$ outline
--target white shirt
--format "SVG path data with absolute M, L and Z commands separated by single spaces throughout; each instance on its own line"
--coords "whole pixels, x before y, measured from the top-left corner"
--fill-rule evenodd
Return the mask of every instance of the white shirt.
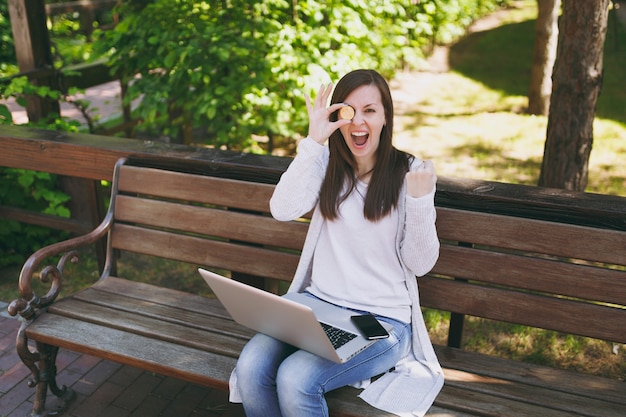
M 368 185 L 358 180 L 356 187 L 341 204 L 338 211 L 338 218 L 324 223 L 313 258 L 312 279 L 311 285 L 307 290 L 313 294 L 329 302 L 350 308 L 369 312 L 409 323 L 411 319 L 411 301 L 406 284 L 404 272 L 396 251 L 396 242 L 398 230 L 398 212 L 395 208 L 386 217 L 374 222 L 366 219 L 363 212 L 364 200 Z

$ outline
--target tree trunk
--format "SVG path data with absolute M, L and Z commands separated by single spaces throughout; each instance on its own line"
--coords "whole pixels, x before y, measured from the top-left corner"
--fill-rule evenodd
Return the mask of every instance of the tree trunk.
M 558 18 L 561 0 L 537 0 L 538 8 L 538 15 L 535 27 L 535 37 L 531 72 L 530 87 L 528 97 L 528 113 L 538 115 L 548 115 L 552 83 L 552 73 L 556 57 L 558 38 Z
M 46 24 L 45 0 L 9 0 L 8 4 L 17 60 L 20 71 L 26 73 L 44 68 L 54 69 L 54 64 L 50 44 L 49 34 Z M 27 98 L 27 113 L 30 121 L 35 122 L 53 113 L 60 114 L 60 109 L 58 101 L 31 96 Z M 59 90 L 56 76 L 51 76 L 43 79 L 31 80 L 33 84 L 50 86 L 53 90 Z
M 603 62 L 603 50 L 607 29 L 609 5 L 610 0 L 563 0 L 563 12 L 560 24 L 558 50 L 553 75 L 553 87 L 551 97 L 546 141 L 539 182 L 540 186 L 584 191 L 588 178 L 588 163 L 593 141 L 593 122 L 596 105 L 602 82 Z

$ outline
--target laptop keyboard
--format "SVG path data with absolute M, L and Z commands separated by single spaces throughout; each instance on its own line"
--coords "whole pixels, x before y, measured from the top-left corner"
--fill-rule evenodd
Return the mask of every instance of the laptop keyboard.
M 357 337 L 357 335 L 353 333 L 346 331 L 324 323 L 320 323 L 330 340 L 334 348 L 337 349 L 345 344 L 351 340 Z

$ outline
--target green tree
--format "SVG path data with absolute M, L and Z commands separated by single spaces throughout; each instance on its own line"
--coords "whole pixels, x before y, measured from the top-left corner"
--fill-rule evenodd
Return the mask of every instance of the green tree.
M 112 31 L 104 34 L 97 49 L 103 54 L 109 53 L 113 70 L 131 82 L 127 100 L 141 99 L 136 113 L 154 133 L 167 135 L 176 141 L 188 143 L 199 141 L 235 149 L 249 149 L 254 135 L 268 137 L 271 143 L 282 138 L 294 138 L 306 129 L 307 117 L 304 111 L 304 93 L 313 93 L 321 83 L 335 80 L 353 68 L 374 67 L 390 79 L 398 68 L 416 66 L 423 57 L 423 51 L 431 44 L 458 35 L 471 21 L 506 1 L 502 0 L 370 0 L 366 2 L 361 0 L 233 0 L 211 1 L 177 0 L 130 0 L 120 9 L 121 23 Z
M 270 69 L 264 58 L 269 53 L 265 35 L 274 31 L 271 21 L 263 21 L 254 4 L 244 0 L 234 0 L 226 2 L 199 2 L 184 0 L 158 0 L 135 12 L 137 6 L 131 2 L 119 11 L 124 17 L 116 29 L 105 33 L 103 50 L 114 48 L 109 60 L 113 70 L 132 82 L 127 95 L 128 101 L 142 97 L 137 116 L 160 133 L 190 143 L 192 128 L 200 126 L 207 127 L 207 135 L 213 138 L 216 145 L 227 145 L 233 141 L 251 136 L 255 120 L 249 113 L 253 110 L 245 98 L 257 86 L 266 84 Z
M 0 205 L 20 208 L 37 212 L 69 218 L 70 214 L 66 206 L 69 197 L 58 189 L 56 176 L 46 173 L 27 170 L 0 167 Z M 21 223 L 12 220 L 0 219 L 0 268 L 10 265 L 23 263 L 29 255 L 41 247 L 67 237 L 67 233 L 53 230 L 44 227 Z
M 0 76 L 2 76 L 17 72 L 17 68 L 14 44 L 13 39 L 11 24 L 10 20 L 8 18 L 8 0 L 0 0 Z
M 588 164 L 593 142 L 593 124 L 597 100 L 601 90 L 603 75 L 603 54 L 608 22 L 609 0 L 582 1 L 563 0 L 563 14 L 560 21 L 557 55 L 553 73 L 553 80 L 546 140 L 539 181 L 540 186 L 580 191 L 584 191 L 588 180 Z

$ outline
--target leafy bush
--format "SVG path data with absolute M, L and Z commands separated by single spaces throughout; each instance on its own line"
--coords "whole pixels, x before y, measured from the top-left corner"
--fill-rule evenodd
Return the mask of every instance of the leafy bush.
M 65 217 L 69 217 L 69 211 L 64 205 L 70 198 L 64 193 L 59 191 L 56 182 L 56 177 L 48 173 L 0 167 L 0 205 L 12 207 L 18 207 L 36 212 Z M 0 219 L 0 251 L 3 255 L 0 259 L 0 268 L 13 264 L 23 263 L 27 257 L 42 246 L 58 241 L 67 236 L 65 232 L 54 231 L 43 227 L 20 223 L 12 220 Z
M 153 132 L 189 143 L 196 140 L 192 133 L 200 131 L 200 140 L 213 145 L 239 149 L 250 149 L 253 134 L 275 139 L 296 137 L 305 130 L 307 119 L 304 104 L 304 93 L 312 94 L 321 83 L 336 79 L 353 68 L 374 67 L 390 78 L 398 68 L 418 65 L 426 48 L 431 44 L 458 34 L 472 20 L 501 3 L 504 0 L 373 0 L 366 2 L 355 0 L 302 0 L 295 2 L 280 0 L 233 0 L 217 2 L 185 0 L 159 0 L 148 2 L 134 0 L 125 3 L 119 11 L 123 21 L 112 31 L 103 32 L 96 48 L 101 54 L 109 54 L 112 70 L 132 82 L 126 100 L 142 99 L 136 113 Z
M 70 200 L 68 196 L 60 190 L 57 184 L 56 177 L 48 173 L 0 167 L 0 205 L 10 207 L 17 207 L 30 211 L 64 217 L 70 217 L 69 209 L 63 204 Z M 42 246 L 58 241 L 66 237 L 68 233 L 56 231 L 42 227 L 0 218 L 0 269 L 9 265 L 23 263 L 27 257 Z M 0 91 L 0 99 L 6 99 L 13 96 L 20 104 L 25 105 L 25 95 L 31 95 L 58 100 L 62 98 L 62 94 L 45 86 L 34 86 L 24 77 L 16 77 L 11 80 L 10 84 Z M 36 123 L 28 123 L 27 125 L 55 130 L 76 131 L 79 126 L 79 122 L 64 119 L 57 115 L 49 115 L 49 117 Z M 13 124 L 11 113 L 5 104 L 0 104 L 0 124 Z
M 0 76 L 11 74 L 17 72 L 15 49 L 13 39 L 11 24 L 8 15 L 8 0 L 0 0 Z

